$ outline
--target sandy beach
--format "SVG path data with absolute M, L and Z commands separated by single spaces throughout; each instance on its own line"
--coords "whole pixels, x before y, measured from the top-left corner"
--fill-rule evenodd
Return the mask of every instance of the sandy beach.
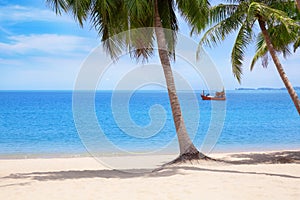
M 76 158 L 18 159 L 4 159 L 0 160 L 0 199 L 10 200 L 33 199 L 295 199 L 300 199 L 300 151 L 286 151 L 282 152 L 269 152 L 222 154 L 213 154 L 209 156 L 225 161 L 223 162 L 205 161 L 168 166 L 153 172 L 142 172 L 132 168 L 132 172 L 111 169 L 101 164 L 93 158 L 89 157 Z M 150 158 L 142 157 L 130 159 L 130 162 L 146 160 Z M 174 155 L 165 156 L 165 161 L 169 161 Z M 162 157 L 156 159 L 162 159 Z

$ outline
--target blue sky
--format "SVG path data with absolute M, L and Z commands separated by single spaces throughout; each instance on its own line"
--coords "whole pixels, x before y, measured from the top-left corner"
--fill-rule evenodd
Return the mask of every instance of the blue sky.
M 58 16 L 45 4 L 45 0 L 0 0 L 0 90 L 68 90 L 72 89 L 81 65 L 92 49 L 99 45 L 100 41 L 95 31 L 87 24 L 83 29 L 76 24 L 71 16 L 66 15 Z M 230 37 L 218 47 L 213 49 L 205 48 L 207 52 L 217 67 L 227 89 L 233 89 L 237 87 L 284 87 L 270 59 L 270 66 L 266 69 L 262 68 L 259 61 L 253 72 L 249 72 L 249 61 L 253 53 L 253 48 L 250 47 L 246 55 L 246 60 L 244 68 L 244 73 L 241 86 L 239 85 L 231 73 L 230 60 L 230 51 L 235 37 Z M 283 65 L 291 81 L 294 86 L 300 86 L 300 72 L 299 67 L 300 55 L 299 50 L 296 54 L 288 58 L 288 60 L 281 59 Z M 180 18 L 180 32 L 187 35 L 190 33 L 188 27 Z M 118 65 L 133 67 L 137 62 L 130 62 L 130 59 L 126 59 Z M 193 79 L 193 76 L 186 73 L 186 79 Z M 104 89 L 110 89 L 110 83 L 107 83 Z M 199 42 L 199 37 L 193 39 Z M 179 65 L 186 65 L 183 61 Z M 111 80 L 118 79 L 111 77 Z M 196 81 L 191 84 L 198 84 Z M 195 88 L 200 88 L 195 85 Z

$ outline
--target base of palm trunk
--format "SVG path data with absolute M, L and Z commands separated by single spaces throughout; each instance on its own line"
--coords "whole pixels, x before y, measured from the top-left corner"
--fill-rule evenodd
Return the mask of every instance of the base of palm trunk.
M 164 165 L 164 166 L 178 163 L 182 163 L 196 161 L 204 160 L 211 161 L 217 161 L 214 159 L 209 157 L 198 151 L 197 152 L 191 153 L 186 153 L 182 154 L 178 157 L 172 161 Z
M 213 159 L 203 154 L 203 153 L 198 152 L 196 153 L 186 153 L 181 155 L 177 158 L 171 162 L 172 164 L 176 163 L 187 162 L 185 161 L 200 160 L 213 160 Z

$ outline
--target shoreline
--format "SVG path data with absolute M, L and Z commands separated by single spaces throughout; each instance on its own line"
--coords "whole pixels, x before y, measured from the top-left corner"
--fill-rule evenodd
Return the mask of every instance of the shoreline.
M 0 160 L 12 160 L 17 159 L 15 160 L 24 159 L 39 159 L 72 158 L 77 158 L 94 157 L 92 154 L 86 151 L 87 152 L 81 153 L 55 153 L 27 154 L 0 154 Z M 247 148 L 242 149 L 240 148 L 233 148 L 225 150 L 223 150 L 215 149 L 208 153 L 204 154 L 209 156 L 214 155 L 219 155 L 234 154 L 247 153 L 245 154 L 254 153 L 270 153 L 288 151 L 300 151 L 300 146 L 299 148 L 296 144 L 294 148 L 271 148 L 273 147 L 267 148 L 255 148 L 257 149 Z M 121 157 L 126 156 L 124 157 L 133 156 L 158 156 L 165 155 L 169 156 L 173 155 L 174 156 L 178 156 L 179 152 L 169 152 L 161 153 L 163 152 L 145 153 L 122 153 L 124 154 L 116 153 L 112 153 L 106 152 L 108 153 L 97 153 L 98 157 Z

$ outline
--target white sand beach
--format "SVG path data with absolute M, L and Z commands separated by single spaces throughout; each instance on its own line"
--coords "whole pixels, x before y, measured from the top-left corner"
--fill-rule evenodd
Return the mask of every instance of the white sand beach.
M 4 159 L 0 161 L 0 199 L 6 200 L 65 199 L 163 199 L 266 199 L 291 199 L 296 200 L 300 199 L 300 151 L 287 151 L 281 152 L 236 153 L 232 154 L 212 154 L 211 157 L 229 161 L 225 162 L 202 161 L 194 164 L 189 163 L 169 166 L 154 172 L 132 173 L 110 169 L 101 164 L 91 157 L 73 158 Z M 131 163 L 135 161 L 139 162 L 143 159 L 148 160 L 147 156 L 133 159 L 129 159 Z M 165 156 L 165 161 L 169 161 L 174 156 Z M 132 169 L 132 172 L 138 172 L 138 169 Z

